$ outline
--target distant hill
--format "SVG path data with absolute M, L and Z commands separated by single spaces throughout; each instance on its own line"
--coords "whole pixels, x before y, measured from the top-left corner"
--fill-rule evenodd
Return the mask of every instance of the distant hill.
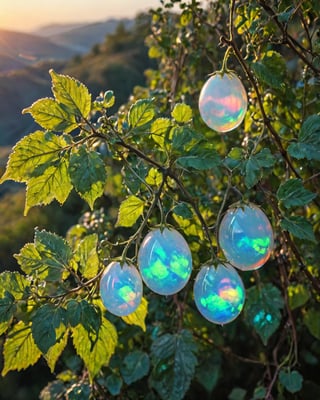
M 0 29 L 0 67 L 2 66 L 1 72 L 11 71 L 14 67 L 15 69 L 34 64 L 44 60 L 69 60 L 75 53 L 75 51 L 52 42 L 45 38 L 30 34 Z
M 98 43 L 102 43 L 105 39 L 107 35 L 114 33 L 119 24 L 122 23 L 127 29 L 131 28 L 133 24 L 133 20 L 127 19 L 110 19 L 105 21 L 84 25 L 78 26 L 68 30 L 67 29 L 51 35 L 47 35 L 50 41 L 58 45 L 71 48 L 77 52 L 81 54 L 87 53 L 94 45 Z
M 36 29 L 32 33 L 38 36 L 49 37 L 60 34 L 64 33 L 73 29 L 88 25 L 88 23 L 65 23 L 61 24 L 52 24 L 46 25 Z

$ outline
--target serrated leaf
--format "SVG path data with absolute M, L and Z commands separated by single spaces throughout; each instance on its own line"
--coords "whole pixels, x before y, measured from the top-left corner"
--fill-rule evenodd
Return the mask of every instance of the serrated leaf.
M 283 370 L 281 370 L 279 374 L 279 380 L 284 387 L 291 393 L 295 393 L 301 390 L 302 388 L 303 378 L 301 374 L 297 371 L 293 370 L 294 371 L 289 371 L 287 372 Z
M 281 314 L 280 310 L 284 307 L 283 299 L 279 290 L 279 289 L 271 284 L 267 284 L 259 288 L 258 286 L 254 286 L 246 290 L 247 297 L 245 309 L 244 308 L 245 314 L 246 322 L 255 329 L 261 338 L 264 345 L 266 345 L 270 337 L 279 327 L 281 319 Z
M 87 118 L 91 110 L 91 96 L 86 86 L 77 80 L 66 75 L 58 74 L 51 69 L 50 73 L 52 81 L 52 91 L 57 101 L 65 106 L 67 112 L 76 116 L 80 117 Z
M 320 115 L 312 115 L 306 119 L 302 125 L 298 138 L 298 142 L 289 144 L 288 151 L 291 156 L 295 158 L 300 159 L 306 158 L 308 160 L 320 160 Z
M 141 327 L 141 328 L 145 333 L 146 331 L 145 318 L 146 318 L 148 310 L 148 304 L 147 300 L 143 297 L 142 298 L 141 303 L 135 311 L 127 316 L 125 316 L 121 317 L 123 321 L 127 323 L 129 325 L 135 325 Z
M 196 346 L 190 331 L 184 330 L 176 334 L 165 334 L 156 339 L 153 343 L 151 349 L 152 360 L 154 367 L 152 372 L 150 381 L 151 385 L 158 393 L 163 400 L 182 400 L 190 385 L 191 381 L 194 376 L 197 359 L 195 355 L 196 351 Z
M 264 54 L 263 59 L 257 62 L 251 64 L 252 69 L 260 81 L 273 88 L 278 89 L 284 86 L 284 80 L 286 72 L 286 64 L 284 58 L 278 53 L 274 51 L 269 51 Z
M 72 250 L 64 239 L 54 234 L 44 231 L 36 231 L 34 243 L 28 243 L 21 249 L 20 253 L 15 256 L 21 268 L 25 273 L 44 280 L 51 281 L 57 281 L 61 279 L 63 272 L 66 271 L 72 257 Z
M 273 166 L 275 162 L 275 159 L 268 148 L 264 148 L 259 152 L 250 156 L 249 158 L 245 163 L 245 183 L 247 188 L 251 188 L 262 178 L 265 168 L 269 168 Z
M 171 113 L 172 117 L 179 123 L 186 123 L 190 121 L 192 117 L 192 110 L 190 106 L 183 103 L 180 103 L 176 104 L 172 112 Z
M 102 366 L 108 365 L 110 359 L 115 350 L 117 342 L 117 333 L 115 327 L 103 316 L 101 325 L 97 334 L 90 338 L 87 330 L 80 324 L 72 328 L 73 343 L 77 353 L 83 360 L 89 373 L 90 381 L 98 374 Z
M 203 136 L 189 127 L 190 126 L 177 126 L 172 129 L 171 134 L 172 136 L 172 147 L 175 151 L 180 152 L 184 151 L 188 152 L 194 147 L 201 141 L 203 140 Z
M 72 182 L 75 189 L 79 194 L 89 205 L 92 210 L 93 208 L 95 200 L 103 195 L 106 181 L 106 174 L 105 165 L 101 157 L 97 152 L 87 150 L 86 146 L 81 146 L 71 154 L 70 161 L 70 166 L 69 170 Z
M 128 386 L 135 382 L 139 380 L 145 376 L 149 373 L 150 366 L 150 362 L 148 354 L 139 350 L 136 350 L 126 355 L 120 368 L 120 371 L 124 381 Z
M 116 224 L 116 226 L 130 227 L 134 225 L 138 218 L 143 214 L 144 206 L 144 201 L 135 196 L 130 196 L 121 203 L 119 210 L 118 218 Z
M 162 147 L 164 146 L 165 140 L 169 130 L 172 124 L 169 118 L 159 118 L 152 122 L 150 133 L 151 131 L 151 136 L 155 143 L 156 143 Z
M 54 131 L 59 132 L 65 132 L 67 133 L 72 131 L 78 127 L 75 116 L 71 114 L 71 115 L 63 108 L 61 106 L 58 102 L 51 98 L 43 98 L 35 102 L 29 107 L 23 110 L 23 114 L 30 113 L 34 119 L 39 125 L 45 129 Z
M 2 372 L 2 376 L 4 376 L 10 371 L 15 370 L 19 371 L 28 367 L 36 363 L 42 354 L 34 342 L 31 330 L 31 325 L 23 322 L 19 321 L 12 329 L 8 334 L 6 340 L 4 344 L 3 354 L 4 358 L 4 366 Z
M 281 184 L 277 192 L 277 196 L 278 200 L 282 202 L 283 206 L 288 209 L 295 206 L 303 206 L 307 204 L 317 196 L 317 195 L 304 188 L 303 183 L 301 179 L 290 179 L 285 182 Z
M 90 338 L 98 334 L 101 324 L 101 313 L 99 309 L 90 303 L 85 300 L 77 301 L 73 299 L 67 303 L 67 319 L 69 323 L 72 327 L 76 327 L 80 323 L 88 333 Z
M 50 132 L 37 131 L 20 140 L 14 147 L 8 161 L 6 171 L 2 177 L 0 183 L 10 179 L 19 182 L 27 182 L 33 175 L 40 175 L 36 172 L 40 169 L 43 169 L 44 165 L 48 167 L 58 161 L 60 152 L 65 149 L 68 145 L 64 137 L 58 136 Z
M 289 285 L 287 289 L 288 295 L 288 302 L 291 310 L 292 309 L 293 310 L 304 305 L 309 299 L 311 294 L 309 290 L 305 285 L 301 284 L 298 284 L 294 285 Z
M 16 300 L 20 300 L 26 296 L 30 283 L 26 278 L 26 277 L 18 272 L 5 271 L 0 274 L 0 297 L 4 296 L 6 291 L 10 292 L 10 293 Z
M 188 150 L 188 155 L 183 156 L 178 158 L 177 161 L 182 167 L 189 168 L 193 168 L 199 170 L 204 170 L 219 166 L 221 162 L 220 156 L 216 150 L 215 150 L 213 145 L 207 143 L 200 145 L 200 144 L 194 147 L 189 151 Z
M 300 216 L 291 216 L 289 217 L 285 217 L 281 220 L 280 224 L 283 229 L 286 230 L 296 237 L 302 239 L 308 240 L 313 242 L 317 242 L 316 241 L 311 223 L 304 217 Z
M 0 323 L 2 323 L 9 322 L 12 318 L 16 310 L 15 299 L 12 294 L 7 291 L 4 293 L 4 297 L 0 298 Z
M 303 321 L 306 326 L 311 334 L 320 341 L 320 311 L 313 308 L 309 308 L 311 309 L 307 310 L 305 314 L 304 313 Z
M 86 235 L 80 242 L 76 250 L 75 254 L 80 266 L 80 271 L 84 278 L 88 279 L 92 278 L 97 275 L 99 268 L 99 259 L 97 251 L 98 241 L 98 235 L 96 234 Z
M 57 328 L 55 332 L 56 336 L 56 343 L 51 347 L 49 349 L 45 355 L 45 358 L 50 369 L 51 373 L 53 373 L 55 369 L 56 364 L 59 358 L 63 351 L 66 347 L 68 340 L 68 335 L 69 331 L 63 323 Z
M 50 348 L 56 343 L 56 329 L 62 324 L 60 323 L 65 323 L 65 310 L 61 308 L 48 303 L 43 305 L 39 308 L 36 311 L 31 318 L 32 324 L 31 328 L 33 337 L 36 344 L 43 354 L 47 353 Z
M 140 99 L 132 105 L 130 109 L 128 115 L 128 119 L 129 125 L 132 129 L 133 128 L 139 127 L 144 125 L 151 121 L 154 118 L 155 114 L 155 107 L 152 99 Z
M 47 167 L 40 176 L 30 178 L 27 184 L 26 200 L 24 214 L 25 216 L 33 206 L 40 205 L 45 205 L 49 204 L 56 199 L 62 205 L 67 199 L 72 189 L 72 185 L 68 170 L 69 168 L 69 160 L 65 157 L 61 157 L 55 164 Z

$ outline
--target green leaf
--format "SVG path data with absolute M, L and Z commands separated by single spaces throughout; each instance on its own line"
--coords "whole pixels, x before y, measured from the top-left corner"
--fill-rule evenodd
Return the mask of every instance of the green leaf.
M 141 329 L 145 332 L 146 332 L 146 328 L 145 319 L 147 315 L 148 311 L 148 303 L 147 301 L 143 296 L 140 304 L 136 310 L 132 313 L 126 316 L 121 317 L 123 321 L 127 323 L 129 325 L 135 325 L 141 327 Z
M 251 64 L 251 67 L 258 78 L 261 81 L 268 86 L 277 89 L 279 89 L 284 86 L 284 80 L 286 72 L 286 63 L 283 57 L 278 53 L 274 51 L 268 51 L 264 56 L 262 60 Z
M 30 284 L 26 277 L 18 272 L 5 271 L 0 274 L 0 297 L 3 297 L 7 290 L 16 300 L 20 300 L 26 297 Z
M 16 310 L 15 299 L 13 295 L 7 291 L 6 291 L 3 298 L 0 298 L 0 323 L 4 323 L 10 321 L 12 318 Z
M 23 322 L 19 321 L 12 329 L 8 334 L 6 340 L 4 344 L 3 354 L 4 360 L 4 366 L 2 372 L 2 376 L 4 376 L 10 371 L 15 370 L 19 371 L 28 367 L 36 363 L 42 354 L 34 342 L 31 330 L 31 325 Z
M 148 354 L 139 350 L 134 351 L 126 355 L 120 368 L 120 371 L 124 381 L 127 385 L 131 385 L 133 383 L 139 380 L 145 376 L 148 375 L 150 367 L 150 362 Z
M 86 86 L 81 83 L 77 80 L 68 76 L 64 75 L 58 74 L 51 69 L 50 73 L 52 81 L 52 90 L 55 97 L 58 102 L 64 105 L 67 112 L 76 116 L 79 117 L 87 118 L 91 110 L 91 96 Z
M 296 143 L 291 143 L 288 148 L 288 151 L 291 156 L 297 159 L 301 159 L 305 158 L 308 160 L 320 160 L 320 115 L 310 115 L 304 122 L 299 133 L 298 140 Z
M 316 338 L 320 340 L 320 311 L 313 308 L 309 308 L 311 309 L 307 310 L 305 314 L 304 313 L 303 321 L 306 326 L 311 334 Z
M 176 126 L 171 130 L 172 140 L 172 149 L 178 152 L 182 153 L 183 151 L 188 152 L 200 142 L 203 141 L 203 135 L 200 134 L 192 129 L 188 126 Z
M 69 388 L 66 394 L 67 396 L 66 398 L 69 400 L 89 400 L 91 397 L 91 388 L 89 384 L 87 383 L 80 382 L 72 385 L 70 389 Z
M 60 132 L 70 132 L 78 127 L 75 116 L 71 114 L 71 115 L 63 108 L 61 106 L 58 102 L 51 98 L 43 98 L 33 103 L 30 107 L 23 110 L 23 114 L 30 113 L 34 119 L 39 125 L 45 129 Z
M 85 146 L 82 146 L 75 150 L 74 150 L 70 158 L 70 166 L 69 170 L 72 182 L 75 189 L 79 194 L 89 205 L 92 210 L 93 208 L 95 200 L 103 195 L 106 181 L 106 172 L 104 163 L 100 155 L 94 151 L 88 151 Z
M 43 305 L 36 310 L 35 314 L 31 317 L 32 325 L 32 333 L 34 340 L 36 344 L 43 354 L 47 353 L 50 348 L 56 343 L 56 330 L 61 324 L 65 322 L 65 310 L 61 308 L 48 303 Z
M 53 373 L 57 362 L 64 349 L 66 348 L 68 340 L 68 335 L 69 331 L 65 326 L 63 322 L 55 331 L 56 337 L 56 343 L 51 347 L 49 349 L 45 355 L 45 358 L 50 369 L 51 373 Z
M 86 300 L 82 300 L 79 302 L 73 299 L 67 303 L 67 319 L 69 323 L 72 327 L 76 327 L 79 324 L 81 324 L 90 336 L 95 336 L 98 334 L 101 324 L 101 313 L 99 309 L 90 303 L 89 304 Z
M 206 351 L 208 352 L 201 354 L 201 363 L 198 365 L 196 375 L 197 381 L 205 388 L 208 393 L 211 393 L 217 384 L 221 373 L 221 354 L 217 352 Z
M 288 209 L 295 206 L 303 206 L 307 204 L 317 196 L 317 195 L 304 188 L 303 183 L 301 179 L 291 179 L 281 184 L 277 192 L 277 197 L 279 201 L 281 201 L 284 206 Z
M 300 216 L 291 216 L 289 217 L 285 217 L 281 220 L 280 224 L 283 229 L 286 230 L 296 237 L 302 239 L 308 240 L 313 242 L 317 242 L 316 241 L 311 223 L 304 217 Z
M 105 383 L 106 386 L 112 396 L 116 396 L 120 394 L 123 383 L 122 379 L 118 376 L 114 374 L 110 375 L 106 378 Z
M 174 119 L 179 123 L 186 123 L 190 121 L 192 117 L 192 110 L 190 106 L 182 103 L 177 103 L 179 104 L 176 104 L 171 114 Z
M 145 179 L 146 183 L 153 186 L 160 186 L 161 183 L 163 179 L 163 177 L 162 173 L 157 170 L 158 169 L 151 167 L 148 173 L 148 174 Z
M 241 388 L 237 387 L 235 389 L 234 387 L 228 397 L 228 400 L 244 400 L 246 395 L 247 391 Z
M 172 122 L 167 118 L 159 118 L 152 122 L 150 133 L 151 131 L 151 136 L 155 143 L 156 143 L 162 147 L 163 147 L 169 130 L 172 124 Z
M 155 107 L 152 99 L 140 99 L 132 105 L 130 109 L 128 115 L 128 119 L 129 125 L 132 129 L 133 128 L 139 127 L 144 125 L 151 121 L 154 118 L 155 114 Z
M 31 178 L 28 182 L 24 215 L 26 215 L 31 207 L 38 205 L 47 205 L 56 199 L 61 205 L 65 202 L 69 195 L 72 189 L 72 185 L 68 170 L 69 168 L 69 160 L 65 157 L 61 157 L 55 164 L 47 167 L 41 175 Z
M 133 226 L 139 217 L 143 214 L 144 206 L 144 201 L 135 196 L 130 196 L 121 203 L 119 210 L 118 218 L 115 226 L 120 226 L 129 227 Z
M 262 177 L 264 173 L 264 169 L 273 167 L 275 160 L 274 156 L 273 156 L 268 148 L 264 148 L 259 152 L 250 156 L 248 160 L 245 163 L 245 183 L 248 189 L 253 187 Z
M 278 288 L 271 284 L 267 284 L 262 287 L 254 286 L 246 290 L 247 297 L 245 309 L 244 308 L 245 314 L 246 322 L 255 329 L 261 338 L 264 345 L 266 345 L 270 337 L 279 327 L 281 320 L 281 313 L 280 311 L 284 305 L 282 295 Z
M 151 349 L 152 360 L 154 367 L 151 376 L 150 384 L 158 393 L 163 400 L 182 400 L 187 391 L 194 376 L 197 359 L 195 355 L 196 351 L 196 345 L 193 339 L 191 332 L 184 330 L 176 334 L 165 334 L 156 339 L 153 343 Z
M 221 162 L 220 157 L 218 153 L 215 149 L 213 145 L 206 143 L 207 144 L 198 145 L 192 148 L 188 153 L 188 155 L 180 157 L 177 160 L 178 164 L 186 168 L 193 168 L 199 170 L 204 170 L 219 166 Z
M 280 382 L 285 388 L 287 390 L 291 393 L 294 393 L 299 392 L 302 388 L 303 378 L 301 374 L 297 371 L 293 370 L 294 371 L 289 371 L 287 372 L 283 370 L 281 370 L 279 374 L 279 380 Z
M 102 366 L 108 365 L 110 359 L 115 350 L 117 342 L 117 333 L 115 327 L 103 316 L 101 325 L 97 334 L 90 338 L 87 330 L 80 324 L 72 328 L 73 343 L 77 353 L 83 360 L 89 372 L 90 382 L 98 373 Z
M 64 137 L 58 136 L 50 132 L 37 131 L 20 140 L 14 147 L 7 164 L 7 168 L 5 173 L 1 178 L 0 183 L 10 179 L 19 182 L 26 182 L 33 176 L 40 175 L 36 172 L 52 165 L 58 161 L 61 152 L 69 145 Z
M 98 234 L 90 234 L 92 235 L 85 236 L 85 238 L 81 240 L 76 250 L 75 254 L 80 266 L 80 271 L 84 278 L 90 279 L 96 276 L 98 272 L 99 268 L 99 259 L 97 251 L 98 241 Z
M 114 92 L 111 90 L 107 90 L 104 94 L 103 99 L 104 97 L 103 106 L 106 108 L 110 108 L 114 105 L 115 101 L 115 99 Z
M 301 284 L 298 284 L 294 285 L 289 285 L 287 289 L 288 295 L 288 302 L 291 310 L 293 310 L 304 305 L 310 298 L 310 294 L 311 295 L 309 290 L 305 285 Z
M 183 202 L 179 202 L 173 209 L 173 213 L 183 218 L 184 219 L 191 219 L 193 216 L 192 210 L 188 204 Z
M 52 281 L 57 281 L 61 280 L 63 272 L 67 271 L 67 267 L 68 267 L 72 257 L 72 250 L 64 239 L 56 235 L 49 232 L 36 230 L 34 243 L 28 243 L 22 248 L 19 254 L 15 256 L 21 268 L 25 273 L 43 280 Z

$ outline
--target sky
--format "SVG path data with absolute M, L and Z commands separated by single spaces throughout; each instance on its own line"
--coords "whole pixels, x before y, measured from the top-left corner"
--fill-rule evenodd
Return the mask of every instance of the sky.
M 100 21 L 113 17 L 133 17 L 140 11 L 148 10 L 150 8 L 160 6 L 160 0 L 0 0 L 0 28 L 5 29 L 28 32 L 35 30 L 40 27 L 53 23 L 93 22 Z

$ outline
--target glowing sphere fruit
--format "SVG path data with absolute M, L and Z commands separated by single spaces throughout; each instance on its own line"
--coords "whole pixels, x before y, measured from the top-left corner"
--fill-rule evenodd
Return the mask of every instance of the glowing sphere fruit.
M 102 276 L 100 283 L 100 296 L 104 305 L 108 311 L 117 316 L 126 316 L 134 312 L 141 303 L 143 288 L 142 280 L 140 274 L 134 266 L 125 263 L 122 267 L 119 262 L 111 262 L 107 267 Z
M 240 313 L 243 307 L 245 300 L 245 291 L 243 283 L 236 270 L 230 264 L 219 264 L 216 266 L 210 265 L 202 267 L 195 280 L 194 287 L 194 297 L 195 303 L 200 313 L 209 321 L 218 324 L 225 324 L 234 320 Z
M 241 270 L 254 270 L 259 268 L 264 265 L 269 258 L 273 247 L 273 234 L 272 227 L 267 217 L 262 210 L 253 204 L 232 207 L 227 211 L 221 222 L 218 235 L 220 246 L 229 262 L 234 266 Z
M 205 83 L 201 90 L 199 100 L 199 109 L 201 117 L 208 127 L 219 132 L 228 132 L 239 126 L 243 120 L 247 110 L 248 101 L 245 89 L 240 79 L 233 72 L 227 72 L 223 74 L 216 73 L 209 78 Z
M 163 295 L 171 295 L 180 291 L 187 283 L 190 277 L 192 268 L 192 259 L 190 250 L 188 244 L 180 233 L 172 229 L 165 228 L 164 230 L 157 229 L 150 231 L 144 239 L 140 247 L 138 255 L 138 265 L 144 283 L 154 292 Z

